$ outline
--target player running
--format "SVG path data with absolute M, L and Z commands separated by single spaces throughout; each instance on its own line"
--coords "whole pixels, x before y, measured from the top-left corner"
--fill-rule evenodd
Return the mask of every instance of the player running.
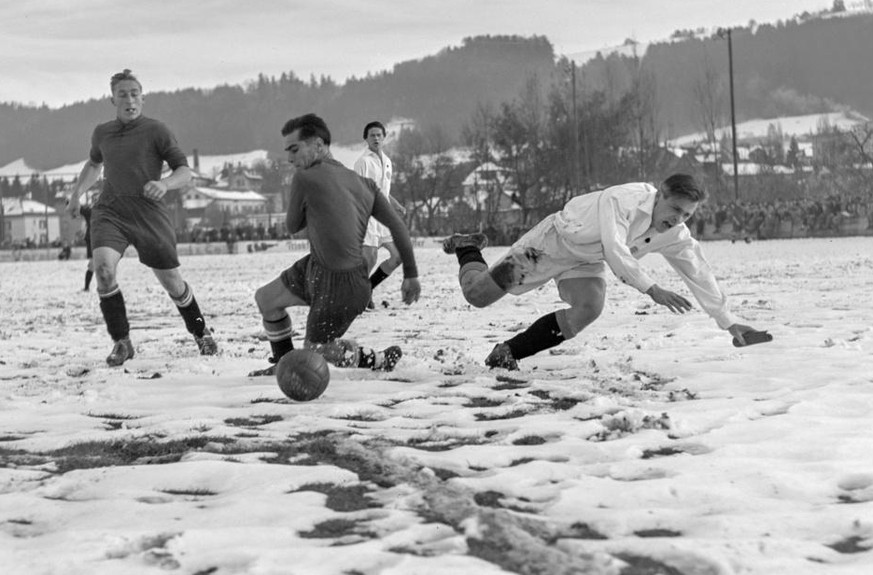
M 90 225 L 93 263 L 101 309 L 108 331 L 114 342 L 112 351 L 105 361 L 111 366 L 119 366 L 135 355 L 130 338 L 126 305 L 116 277 L 118 263 L 129 245 L 135 246 L 140 261 L 151 269 L 181 314 L 202 355 L 215 355 L 218 347 L 206 327 L 205 320 L 190 287 L 180 275 L 175 233 L 167 207 L 162 200 L 169 190 L 180 188 L 190 181 L 191 175 L 186 158 L 169 129 L 162 122 L 142 116 L 143 100 L 142 87 L 138 79 L 127 69 L 111 77 L 111 101 L 116 108 L 116 119 L 97 126 L 92 135 L 90 155 L 77 180 L 75 188 L 67 203 L 66 211 L 73 219 L 80 215 L 79 197 L 96 183 L 105 167 L 103 190 L 92 209 Z M 163 162 L 173 171 L 165 178 L 161 178 Z

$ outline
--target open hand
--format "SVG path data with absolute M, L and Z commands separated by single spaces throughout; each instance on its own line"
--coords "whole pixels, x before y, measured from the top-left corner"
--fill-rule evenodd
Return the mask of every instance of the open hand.
M 672 312 L 681 314 L 694 308 L 687 299 L 672 291 L 663 289 L 656 285 L 654 285 L 645 292 L 657 303 L 666 307 Z

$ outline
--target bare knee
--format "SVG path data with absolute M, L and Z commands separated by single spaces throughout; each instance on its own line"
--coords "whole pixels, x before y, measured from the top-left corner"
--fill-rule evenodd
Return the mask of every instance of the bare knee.
M 269 301 L 269 297 L 265 288 L 261 287 L 256 290 L 254 298 L 260 312 L 262 316 L 266 316 L 272 309 Z
M 94 266 L 94 274 L 97 279 L 98 285 L 105 288 L 109 288 L 115 285 L 116 279 L 115 267 L 107 262 L 102 262 Z
M 477 308 L 483 308 L 488 306 L 505 296 L 507 292 L 496 284 L 488 270 L 486 265 L 478 262 L 474 262 L 464 266 L 460 273 L 459 279 L 463 294 L 466 301 L 473 306 Z
M 559 317 L 559 324 L 562 324 L 562 333 L 566 339 L 571 339 L 601 316 L 604 307 L 603 302 L 586 302 L 574 306 L 568 309 L 563 310 L 563 318 Z

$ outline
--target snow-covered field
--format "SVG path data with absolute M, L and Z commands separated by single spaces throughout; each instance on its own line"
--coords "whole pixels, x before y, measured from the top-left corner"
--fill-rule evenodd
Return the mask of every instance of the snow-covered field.
M 553 285 L 480 311 L 465 304 L 456 285 L 456 262 L 431 243 L 417 250 L 424 297 L 410 308 L 399 303 L 399 272 L 375 292 L 379 310 L 361 316 L 349 334 L 365 345 L 402 345 L 406 354 L 393 374 L 334 369 L 326 394 L 309 404 L 285 400 L 273 379 L 246 377 L 268 357 L 252 292 L 301 255 L 281 247 L 265 253 L 185 257 L 182 265 L 223 350 L 218 357 L 199 357 L 177 313 L 151 274 L 133 258 L 122 259 L 119 276 L 130 314 L 137 357 L 115 370 L 103 364 L 110 347 L 94 292 L 82 293 L 83 260 L 0 264 L 0 570 L 4 575 L 35 574 L 459 574 L 524 573 L 723 574 L 873 574 L 873 238 L 705 244 L 709 258 L 743 319 L 776 335 L 773 343 L 740 349 L 701 312 L 675 316 L 613 280 L 603 317 L 572 342 L 523 362 L 521 372 L 488 372 L 481 362 L 494 344 L 560 305 Z M 643 261 L 662 285 L 687 293 L 660 258 L 652 256 Z M 303 328 L 305 310 L 292 309 L 295 327 Z M 493 260 L 503 248 L 488 248 L 484 255 Z

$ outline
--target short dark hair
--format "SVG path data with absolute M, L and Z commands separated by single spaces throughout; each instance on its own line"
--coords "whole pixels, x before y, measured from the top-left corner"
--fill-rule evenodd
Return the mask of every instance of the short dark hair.
M 331 145 L 331 134 L 326 124 L 323 119 L 312 113 L 290 119 L 286 122 L 281 131 L 282 137 L 287 136 L 296 130 L 300 130 L 300 140 L 308 140 L 317 137 L 321 138 L 325 145 Z
M 380 128 L 384 137 L 387 133 L 385 126 L 381 122 L 377 121 L 371 121 L 364 127 L 363 134 L 363 139 L 366 139 L 371 128 Z
M 110 84 L 111 93 L 114 94 L 114 90 L 117 84 L 123 81 L 128 80 L 135 81 L 139 86 L 142 91 L 142 85 L 138 78 L 134 75 L 130 69 L 124 69 L 123 71 L 115 74 L 111 77 Z
M 702 202 L 707 198 L 707 193 L 703 187 L 693 176 L 685 174 L 678 173 L 672 175 L 665 179 L 661 186 L 661 190 L 665 197 L 677 195 L 695 202 Z

